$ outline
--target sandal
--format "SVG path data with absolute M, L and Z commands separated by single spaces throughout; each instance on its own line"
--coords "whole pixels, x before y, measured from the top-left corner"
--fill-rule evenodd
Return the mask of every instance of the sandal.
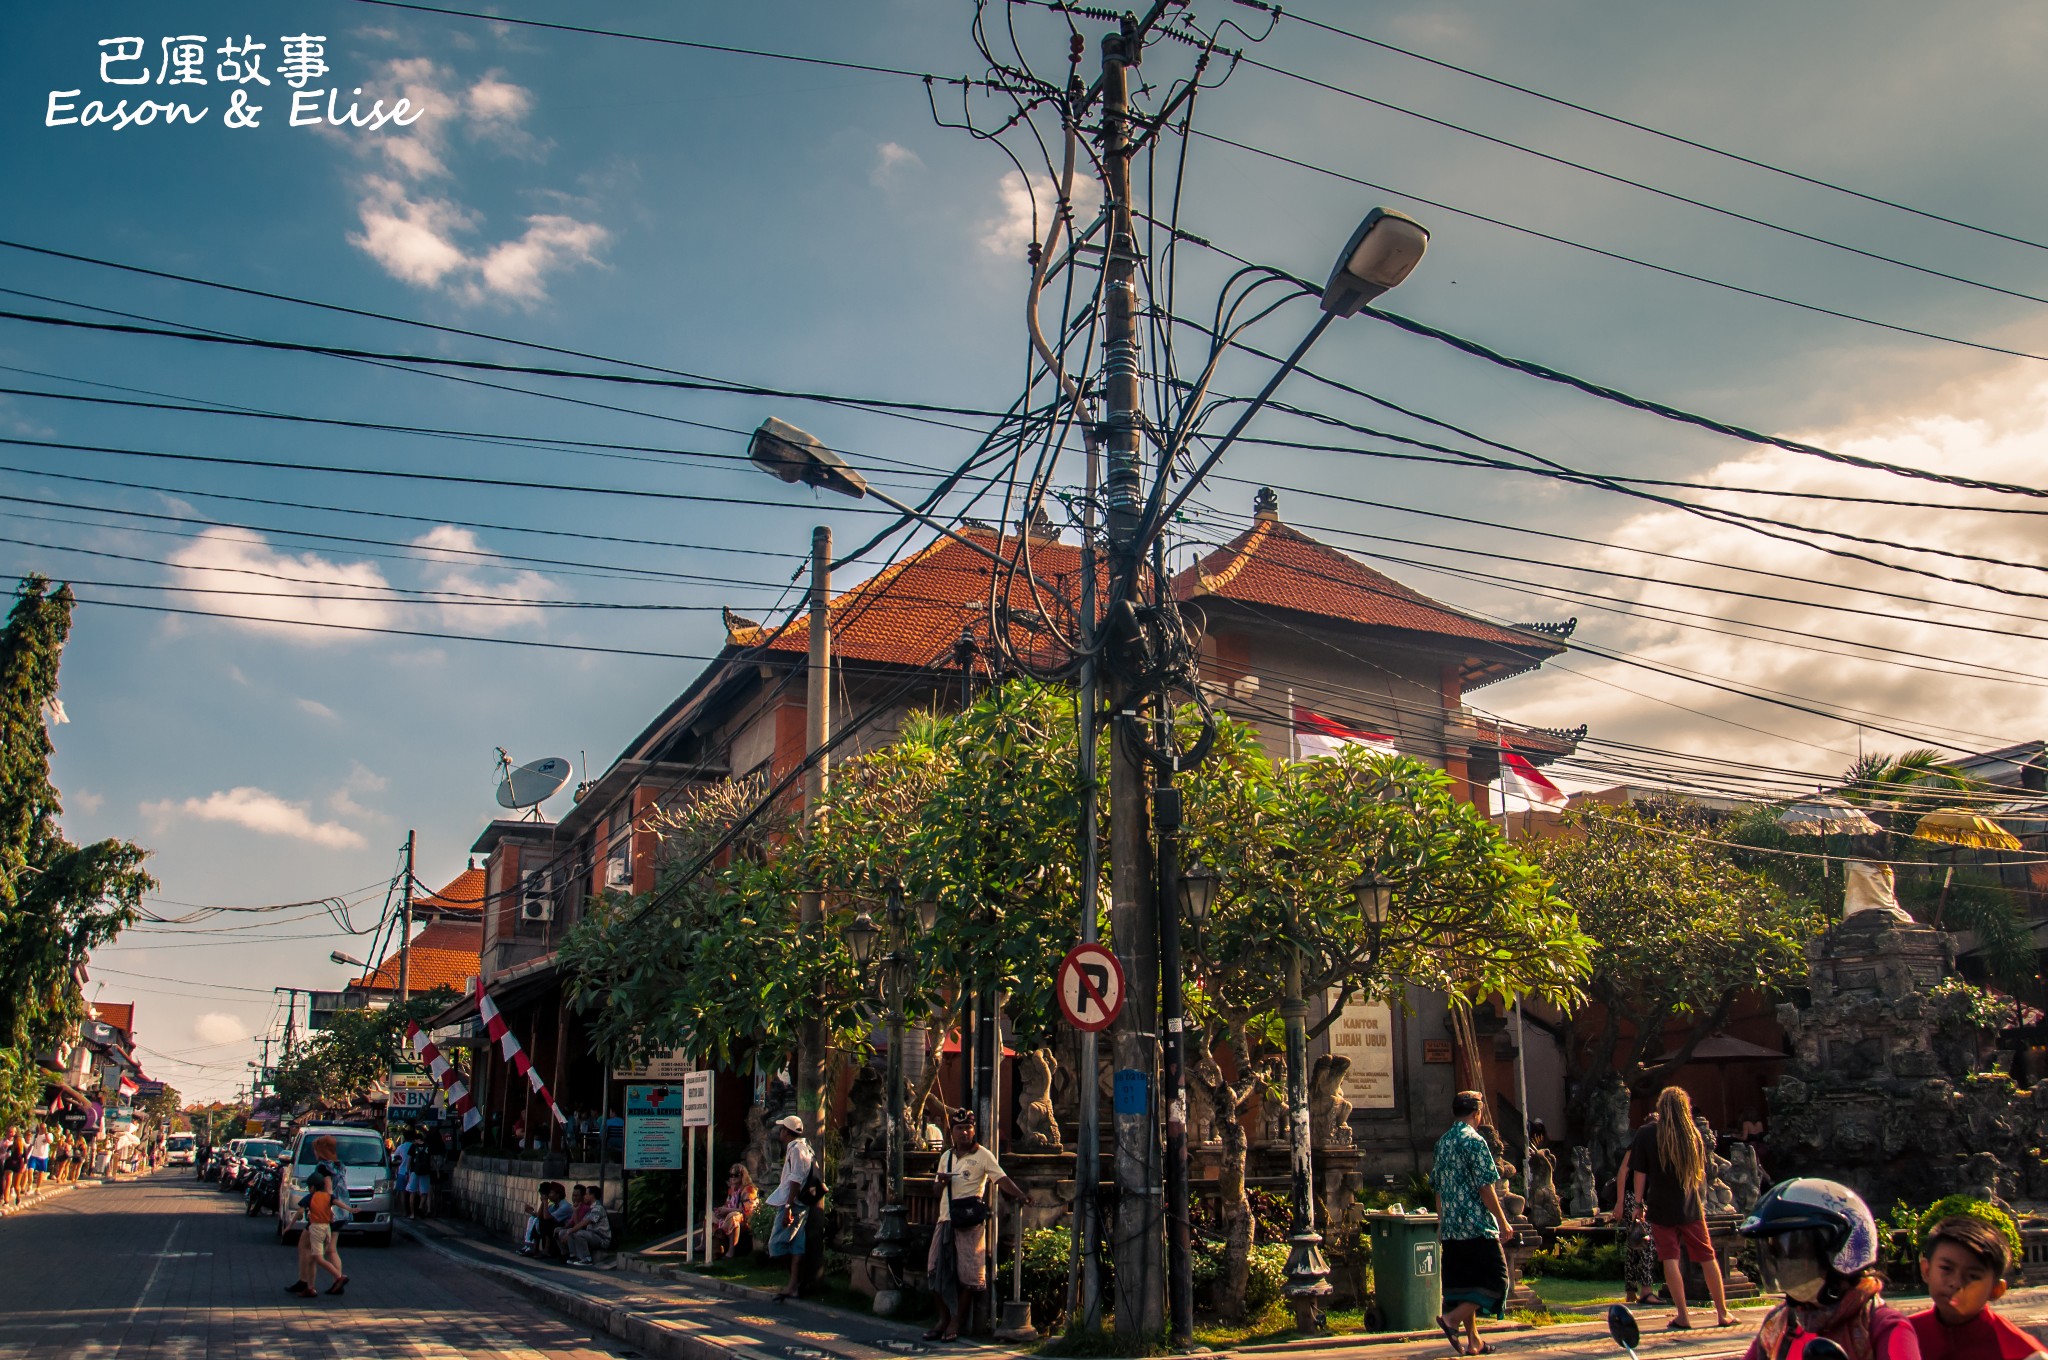
M 1438 1326 L 1443 1333 L 1450 1345 L 1454 1354 L 1461 1355 L 1466 1354 L 1459 1341 L 1456 1329 L 1442 1316 L 1438 1315 L 1435 1320 Z
M 1475 1348 L 1465 1353 L 1472 1355 L 1484 1355 L 1493 1353 L 1493 1348 L 1483 1341 L 1478 1342 Z
M 923 1332 L 922 1339 L 928 1342 L 935 1342 L 943 1339 L 943 1335 L 940 1329 L 934 1328 Z
M 1675 1318 L 1662 1329 L 1667 1332 L 1676 1331 L 1687 1331 L 1696 1329 L 1688 1322 L 1683 1322 Z

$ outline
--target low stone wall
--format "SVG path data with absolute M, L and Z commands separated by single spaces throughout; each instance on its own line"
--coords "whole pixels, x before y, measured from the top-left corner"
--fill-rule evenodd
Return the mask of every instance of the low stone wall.
M 597 1184 L 603 1171 L 605 1205 L 617 1224 L 624 1212 L 624 1190 L 621 1170 L 616 1164 L 572 1163 L 560 1174 L 546 1174 L 541 1161 L 480 1157 L 465 1153 L 459 1161 L 453 1175 L 453 1196 L 461 1215 L 515 1239 L 523 1233 L 527 1215 L 540 1198 L 540 1185 L 545 1181 L 559 1181 L 565 1186 Z

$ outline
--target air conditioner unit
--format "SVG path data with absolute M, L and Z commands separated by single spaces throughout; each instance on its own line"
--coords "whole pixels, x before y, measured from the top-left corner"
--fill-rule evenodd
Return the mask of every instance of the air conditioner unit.
M 631 876 L 630 862 L 627 856 L 619 855 L 608 859 L 605 866 L 604 877 L 605 888 L 612 888 L 629 883 Z
M 551 921 L 554 914 L 552 872 L 545 870 L 527 872 L 522 878 L 520 915 L 523 921 Z

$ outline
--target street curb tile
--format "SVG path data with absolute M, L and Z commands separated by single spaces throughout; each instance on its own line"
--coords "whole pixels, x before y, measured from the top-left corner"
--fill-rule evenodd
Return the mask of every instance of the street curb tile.
M 662 1360 L 717 1360 L 736 1355 L 746 1360 L 786 1360 L 772 1351 L 735 1343 L 734 1338 L 720 1337 L 715 1340 L 637 1313 L 604 1300 L 534 1276 L 517 1269 L 483 1260 L 444 1244 L 408 1224 L 400 1223 L 397 1227 L 419 1245 L 467 1269 L 505 1285 L 537 1303 Z

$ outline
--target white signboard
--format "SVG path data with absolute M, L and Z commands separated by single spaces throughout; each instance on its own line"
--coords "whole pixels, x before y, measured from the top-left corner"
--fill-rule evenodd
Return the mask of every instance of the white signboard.
M 1397 1103 L 1394 1075 L 1394 1032 L 1391 1005 L 1381 1002 L 1367 1003 L 1354 1000 L 1347 1005 L 1325 1034 L 1331 1055 L 1349 1058 L 1352 1065 L 1344 1080 L 1344 1094 L 1356 1110 L 1394 1109 Z M 1331 992 L 1325 1004 L 1335 1003 L 1337 993 Z
M 680 1049 L 668 1052 L 651 1054 L 644 1064 L 638 1067 L 614 1069 L 613 1076 L 615 1080 L 663 1083 L 679 1082 L 692 1070 L 694 1063 Z
M 679 1084 L 628 1085 L 626 1092 L 623 1166 L 627 1170 L 681 1169 L 683 1165 L 683 1090 Z
M 688 1128 L 709 1128 L 713 1122 L 713 1081 L 715 1073 L 708 1071 L 686 1073 L 682 1081 L 682 1124 Z
M 434 1108 L 438 1088 L 431 1077 L 420 1074 L 393 1072 L 389 1078 L 389 1098 L 387 1108 L 387 1118 L 398 1119 L 423 1115 Z

